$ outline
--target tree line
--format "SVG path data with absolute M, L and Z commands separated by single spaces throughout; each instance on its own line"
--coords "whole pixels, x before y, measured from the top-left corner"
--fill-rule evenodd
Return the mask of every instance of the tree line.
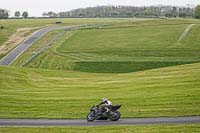
M 27 11 L 24 11 L 21 15 L 21 12 L 20 11 L 16 11 L 14 15 L 15 15 L 16 18 L 28 18 L 29 15 Z M 9 16 L 9 11 L 5 9 L 0 9 L 0 19 L 7 19 Z
M 96 7 L 81 8 L 70 11 L 54 13 L 53 11 L 45 12 L 41 15 L 44 17 L 52 17 L 50 18 L 57 17 L 66 17 L 89 18 L 99 17 L 102 18 L 110 18 L 108 17 L 117 18 L 124 18 L 143 17 L 163 17 L 174 18 L 178 17 L 185 18 L 190 18 L 194 17 L 198 18 L 199 15 L 200 17 L 200 8 L 198 5 L 196 8 L 192 7 L 188 7 L 168 6 L 145 6 L 141 7 L 131 6 L 98 6 Z
M 57 17 L 68 18 L 72 17 L 81 18 L 108 18 L 129 18 L 140 17 L 142 18 L 149 17 L 153 18 L 158 17 L 177 18 L 175 17 L 187 18 L 191 18 L 195 17 L 200 19 L 200 5 L 195 6 L 197 7 L 190 7 L 166 6 L 145 6 L 141 7 L 131 6 L 99 6 L 95 7 L 81 8 L 69 11 L 56 13 L 52 11 L 46 12 L 45 12 L 41 15 L 44 17 L 56 18 Z M 28 18 L 29 16 L 28 11 L 24 11 L 21 15 L 20 11 L 16 11 L 14 15 L 15 15 L 16 18 Z M 9 11 L 4 9 L 0 9 L 0 19 L 5 19 L 9 17 Z
M 20 11 L 16 11 L 15 13 L 15 17 L 20 18 L 20 17 L 24 18 L 28 18 L 29 15 L 27 11 L 25 11 L 21 14 L 23 15 L 21 15 Z

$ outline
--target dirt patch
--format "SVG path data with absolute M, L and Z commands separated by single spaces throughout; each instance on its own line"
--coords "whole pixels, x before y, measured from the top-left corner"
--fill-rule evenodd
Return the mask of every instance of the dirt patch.
M 3 55 L 7 53 L 21 43 L 33 33 L 33 31 L 37 30 L 38 28 L 39 30 L 39 27 L 36 27 L 32 28 L 21 28 L 17 29 L 15 33 L 11 36 L 9 38 L 3 45 L 0 45 L 0 55 Z

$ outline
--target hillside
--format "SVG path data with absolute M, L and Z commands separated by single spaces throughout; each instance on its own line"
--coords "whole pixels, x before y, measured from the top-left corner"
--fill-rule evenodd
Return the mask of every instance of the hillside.
M 122 20 L 117 19 L 113 20 L 103 19 L 64 19 L 61 18 L 51 19 L 46 18 L 48 19 L 0 19 L 0 26 L 2 25 L 5 28 L 1 29 L 0 27 L 0 59 L 1 58 L 14 48 L 20 43 L 25 40 L 25 38 L 29 37 L 32 33 L 41 28 L 55 26 L 77 25 L 84 24 L 105 23 L 113 23 L 113 22 L 117 23 L 121 22 Z M 61 24 L 54 24 L 55 21 L 59 21 L 63 23 Z M 124 20 L 122 21 L 127 21 L 128 20 Z
M 29 63 L 24 66 L 28 67 L 37 68 L 70 70 L 86 72 L 103 73 L 124 73 L 140 71 L 163 67 L 194 63 L 200 61 L 199 31 L 199 21 L 191 20 L 190 21 L 181 19 L 157 20 L 159 19 L 151 20 L 152 19 L 146 20 L 135 21 L 138 19 L 118 24 L 114 24 L 100 29 L 84 29 L 71 32 L 67 32 L 55 43 L 50 48 L 34 59 Z M 50 35 L 52 36 L 46 36 L 31 48 L 12 65 L 20 66 L 32 53 L 38 51 L 33 47 L 40 47 L 51 39 L 55 34 Z M 179 42 L 177 42 L 185 30 L 191 23 L 197 24 L 191 28 L 186 36 Z
M 0 83 L 1 81 L 0 91 L 1 95 L 0 100 L 0 117 L 3 118 L 84 118 L 91 106 L 100 102 L 101 97 L 108 97 L 116 104 L 122 104 L 121 111 L 124 117 L 148 117 L 171 116 L 183 116 L 200 115 L 200 95 L 199 91 L 200 81 L 200 63 L 195 63 L 197 64 L 184 65 L 140 72 L 125 74 L 103 74 L 85 73 L 69 71 L 60 71 L 10 67 L 0 67 Z

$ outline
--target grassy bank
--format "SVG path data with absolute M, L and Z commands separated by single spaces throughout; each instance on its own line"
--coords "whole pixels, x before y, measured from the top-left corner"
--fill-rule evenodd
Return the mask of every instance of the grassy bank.
M 89 108 L 93 105 L 99 103 L 101 98 L 106 96 L 112 100 L 114 104 L 122 104 L 121 112 L 123 117 L 148 117 L 171 116 L 181 116 L 200 115 L 200 95 L 199 90 L 200 84 L 200 63 L 185 65 L 147 71 L 124 74 L 103 74 L 87 73 L 68 71 L 57 71 L 37 69 L 6 67 L 0 67 L 0 83 L 1 81 L 0 91 L 1 95 L 0 100 L 0 118 L 84 118 L 88 112 Z

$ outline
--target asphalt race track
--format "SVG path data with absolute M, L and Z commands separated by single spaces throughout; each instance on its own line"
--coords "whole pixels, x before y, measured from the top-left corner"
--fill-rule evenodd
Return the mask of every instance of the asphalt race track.
M 118 121 L 113 122 L 108 120 L 104 121 L 100 121 L 88 122 L 85 120 L 57 120 L 39 119 L 0 119 L 0 126 L 105 126 L 124 125 L 137 125 L 156 124 L 200 124 L 200 116 L 192 116 L 190 117 L 170 117 L 152 118 L 139 118 L 125 119 L 121 119 Z
M 52 27 L 46 28 L 39 30 L 32 34 L 33 35 L 19 45 L 9 53 L 3 58 L 0 61 L 0 65 L 9 65 L 18 57 L 28 48 L 36 41 L 39 39 L 48 32 L 53 30 L 56 29 L 64 29 L 66 30 L 74 27 L 70 26 L 65 26 L 63 27 Z

